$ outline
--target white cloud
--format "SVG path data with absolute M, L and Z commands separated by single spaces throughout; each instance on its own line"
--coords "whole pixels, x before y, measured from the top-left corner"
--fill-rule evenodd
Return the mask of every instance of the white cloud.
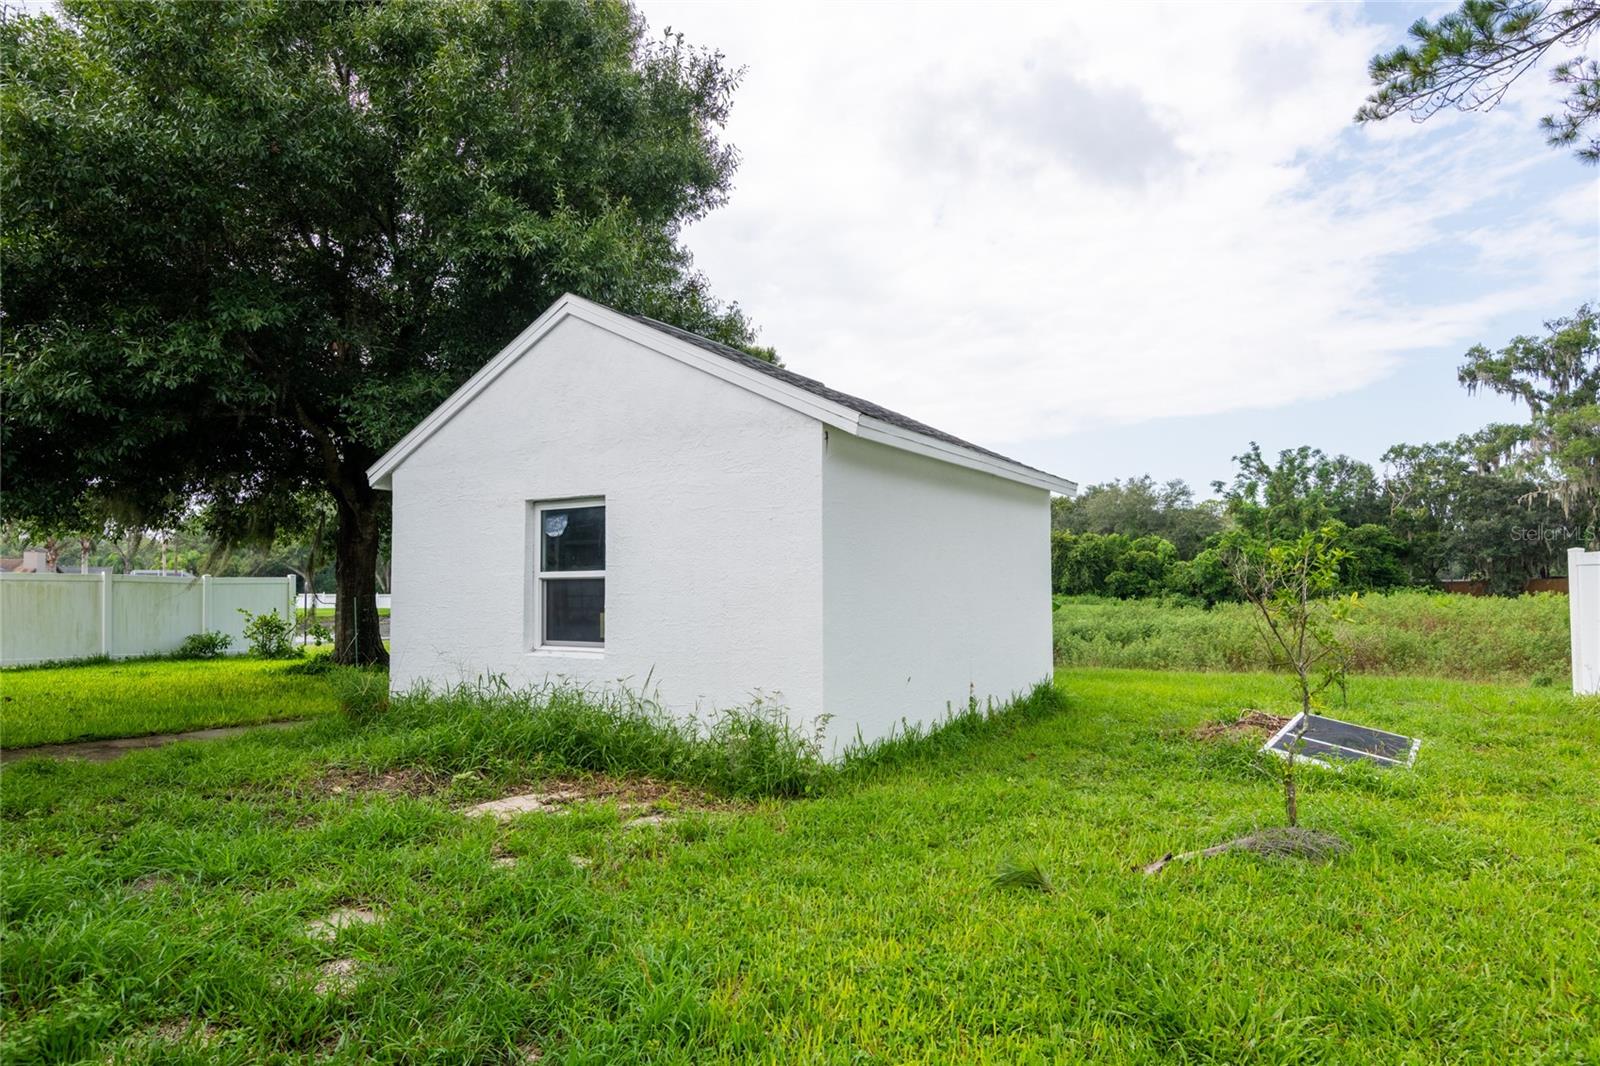
M 1595 291 L 1594 174 L 1574 163 L 1555 197 L 1516 197 L 1548 156 L 1533 125 L 1549 94 L 1530 85 L 1527 108 L 1354 130 L 1350 118 L 1366 92 L 1365 63 L 1391 36 L 1347 7 L 1262 5 L 718 5 L 644 0 L 644 15 L 749 66 L 728 134 L 744 158 L 731 204 L 689 230 L 688 242 L 719 293 L 740 301 L 793 368 L 985 443 L 1037 440 L 1109 422 L 1265 407 L 1336 394 L 1381 379 L 1408 350 L 1471 343 L 1492 316 L 1582 299 Z M 1472 267 L 1443 294 L 1430 275 Z

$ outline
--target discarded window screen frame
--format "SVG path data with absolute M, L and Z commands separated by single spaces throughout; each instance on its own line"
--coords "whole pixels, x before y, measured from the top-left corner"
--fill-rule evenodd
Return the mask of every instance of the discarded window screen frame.
M 1287 760 L 1292 748 L 1298 759 L 1331 769 L 1339 769 L 1338 763 L 1366 762 L 1385 767 L 1411 767 L 1414 763 L 1422 740 L 1335 719 L 1302 712 L 1295 716 L 1266 742 L 1262 749 Z M 1305 728 L 1303 737 L 1296 736 L 1304 718 Z M 1302 747 L 1294 747 L 1300 739 L 1304 742 Z

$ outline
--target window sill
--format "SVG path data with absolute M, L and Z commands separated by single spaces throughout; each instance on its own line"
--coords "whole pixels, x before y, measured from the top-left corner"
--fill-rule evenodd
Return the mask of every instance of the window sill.
M 554 646 L 540 646 L 530 650 L 529 654 L 534 657 L 549 658 L 590 659 L 603 659 L 605 655 L 605 648 Z

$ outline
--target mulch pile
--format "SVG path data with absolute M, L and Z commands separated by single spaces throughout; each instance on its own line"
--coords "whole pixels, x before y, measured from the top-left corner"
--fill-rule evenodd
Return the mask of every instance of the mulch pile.
M 1216 721 L 1205 723 L 1191 732 L 1194 739 L 1205 741 L 1234 741 L 1250 739 L 1266 739 L 1290 722 L 1290 718 L 1254 709 L 1246 709 L 1235 722 Z

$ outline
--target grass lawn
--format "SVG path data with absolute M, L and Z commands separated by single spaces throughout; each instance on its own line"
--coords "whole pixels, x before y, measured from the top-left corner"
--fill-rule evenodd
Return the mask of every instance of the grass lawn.
M 332 606 L 317 608 L 317 620 L 331 629 L 335 612 Z M 297 621 L 304 622 L 312 613 L 306 608 L 296 608 L 296 615 Z M 386 607 L 376 608 L 379 617 L 390 617 L 392 608 Z
M 1344 836 L 1352 850 L 1324 866 L 1231 853 L 1144 876 L 1131 868 L 1168 852 L 1211 844 L 1281 819 L 1281 797 L 1246 744 L 1194 740 L 1188 730 L 1246 707 L 1284 708 L 1285 683 L 1267 676 L 1080 670 L 1059 675 L 1064 708 L 930 754 L 862 768 L 806 800 L 701 803 L 685 792 L 661 800 L 677 820 L 633 829 L 614 800 L 502 823 L 458 814 L 459 806 L 542 781 L 552 767 L 438 714 L 394 714 L 360 727 L 335 714 L 289 732 L 144 752 L 101 766 L 24 761 L 4 769 L 0 1058 L 6 1061 L 443 1061 L 577 1063 L 658 1062 L 1579 1062 L 1600 1060 L 1600 704 L 1544 688 L 1360 677 L 1350 686 L 1355 718 L 1425 738 L 1414 772 L 1321 773 L 1302 781 L 1302 823 Z M 1058 886 L 1053 894 L 993 888 L 990 877 L 1007 858 L 1039 862 Z M 338 907 L 364 907 L 381 918 L 319 941 L 306 924 Z
M 0 670 L 0 745 L 8 749 L 90 738 L 133 736 L 321 715 L 336 706 L 327 676 L 297 672 L 295 663 L 232 658 L 182 662 L 156 659 L 88 663 L 53 667 Z

